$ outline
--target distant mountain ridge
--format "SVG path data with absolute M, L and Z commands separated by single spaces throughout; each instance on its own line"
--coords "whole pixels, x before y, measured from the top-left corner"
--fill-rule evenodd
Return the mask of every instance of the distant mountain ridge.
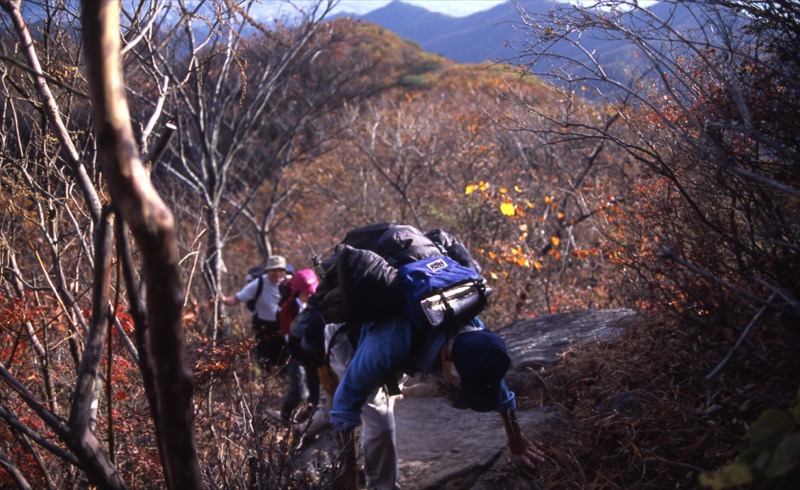
M 419 44 L 426 51 L 438 54 L 458 63 L 479 63 L 489 60 L 505 59 L 514 55 L 515 51 L 504 44 L 514 34 L 507 21 L 520 19 L 514 2 L 510 0 L 493 8 L 463 17 L 457 17 L 430 11 L 420 7 L 396 0 L 387 5 L 363 15 L 345 15 L 377 24 Z M 553 0 L 523 0 L 520 2 L 527 11 L 546 11 L 558 4 Z
M 397 34 L 401 37 L 418 43 L 423 50 L 440 55 L 459 63 L 477 63 L 508 60 L 520 54 L 515 47 L 524 45 L 522 34 L 515 32 L 510 23 L 521 21 L 516 5 L 521 5 L 528 13 L 543 14 L 564 3 L 553 0 L 509 0 L 490 9 L 463 17 L 457 17 L 431 11 L 397 0 L 364 15 L 339 14 L 374 23 Z M 628 56 L 634 48 L 622 42 L 599 41 L 595 47 L 601 52 L 607 53 L 608 61 Z M 658 2 L 648 8 L 652 11 L 660 12 L 671 7 L 663 2 Z M 691 15 L 680 15 L 675 17 L 675 21 L 680 23 L 691 22 Z

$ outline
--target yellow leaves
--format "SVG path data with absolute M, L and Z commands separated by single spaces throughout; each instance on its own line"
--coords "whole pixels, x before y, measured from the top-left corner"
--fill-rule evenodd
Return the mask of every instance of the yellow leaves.
M 490 278 L 494 280 L 497 280 L 499 278 L 497 274 L 494 272 L 490 272 Z
M 469 195 L 473 193 L 477 190 L 479 190 L 482 192 L 486 192 L 491 185 L 483 181 L 481 181 L 477 184 L 472 184 L 468 185 L 465 189 L 465 195 Z
M 541 270 L 543 266 L 541 262 L 539 261 L 534 261 L 533 266 L 535 270 L 539 271 Z
M 508 216 L 514 216 L 515 214 L 515 207 L 513 204 L 509 203 L 502 203 L 500 206 L 500 210 L 503 215 Z
M 719 490 L 746 485 L 753 482 L 753 477 L 751 469 L 747 464 L 735 462 L 727 465 L 715 472 L 711 473 L 704 473 L 700 475 L 699 480 L 700 484 L 705 487 L 710 487 L 714 490 Z
M 499 190 L 500 193 L 503 194 L 507 194 L 508 192 L 507 188 L 503 187 L 500 187 Z
M 554 197 L 552 196 L 545 196 L 544 200 L 545 204 L 550 204 L 554 199 Z
M 560 241 L 560 240 L 558 237 L 554 236 L 550 238 L 550 242 L 553 247 L 557 247 L 559 245 Z

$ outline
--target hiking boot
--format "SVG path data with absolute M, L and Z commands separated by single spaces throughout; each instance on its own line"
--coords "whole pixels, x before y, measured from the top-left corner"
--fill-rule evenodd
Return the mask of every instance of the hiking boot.
M 310 419 L 314 412 L 316 408 L 312 405 L 308 404 L 300 408 L 296 413 L 293 420 L 297 423 L 302 423 Z

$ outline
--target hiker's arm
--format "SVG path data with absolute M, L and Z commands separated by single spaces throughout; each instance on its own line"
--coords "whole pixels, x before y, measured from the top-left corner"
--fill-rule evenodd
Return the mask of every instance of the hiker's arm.
M 259 280 L 255 278 L 246 285 L 238 292 L 229 296 L 221 293 L 221 301 L 228 306 L 233 306 L 247 301 L 252 298 L 255 298 L 258 291 L 258 286 Z
M 531 468 L 535 468 L 536 464 L 544 461 L 544 455 L 540 449 L 530 440 L 523 435 L 521 428 L 514 411 L 500 412 L 507 438 L 507 446 L 509 450 L 512 461 L 517 461 L 526 467 Z
M 241 301 L 234 295 L 228 296 L 222 295 L 221 300 L 224 304 L 231 306 L 238 304 Z

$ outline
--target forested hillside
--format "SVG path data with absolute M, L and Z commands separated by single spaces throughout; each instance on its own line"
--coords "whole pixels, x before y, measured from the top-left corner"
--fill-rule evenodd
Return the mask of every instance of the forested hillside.
M 249 16 L 250 1 L 207 0 L 189 9 L 179 1 L 83 2 L 0 0 L 0 173 L 2 278 L 0 282 L 0 487 L 37 488 L 326 488 L 337 468 L 336 454 L 313 476 L 293 467 L 297 439 L 268 415 L 278 402 L 279 372 L 261 372 L 250 359 L 249 311 L 221 304 L 221 296 L 241 289 L 247 270 L 273 254 L 284 255 L 295 268 L 312 267 L 312 257 L 326 258 L 350 228 L 386 220 L 448 231 L 466 244 L 495 293 L 482 318 L 491 328 L 548 314 L 623 307 L 639 311 L 645 321 L 614 344 L 571 350 L 557 365 L 517 376 L 513 388 L 539 390 L 541 404 L 557 406 L 569 414 L 563 425 L 542 433 L 547 459 L 536 475 L 515 474 L 531 486 L 549 488 L 735 487 L 788 488 L 800 482 L 800 421 L 798 395 L 800 300 L 800 62 L 796 50 L 800 12 L 795 2 L 718 1 L 692 6 L 701 29 L 686 33 L 671 27 L 669 1 L 657 15 L 632 1 L 607 1 L 605 11 L 562 5 L 558 13 L 522 12 L 514 31 L 528 40 L 518 57 L 496 64 L 470 65 L 451 62 L 370 22 L 324 18 L 335 2 L 322 1 L 297 25 L 262 25 Z M 627 69 L 610 72 L 581 43 L 589 35 L 593 43 L 622 38 L 638 47 Z

